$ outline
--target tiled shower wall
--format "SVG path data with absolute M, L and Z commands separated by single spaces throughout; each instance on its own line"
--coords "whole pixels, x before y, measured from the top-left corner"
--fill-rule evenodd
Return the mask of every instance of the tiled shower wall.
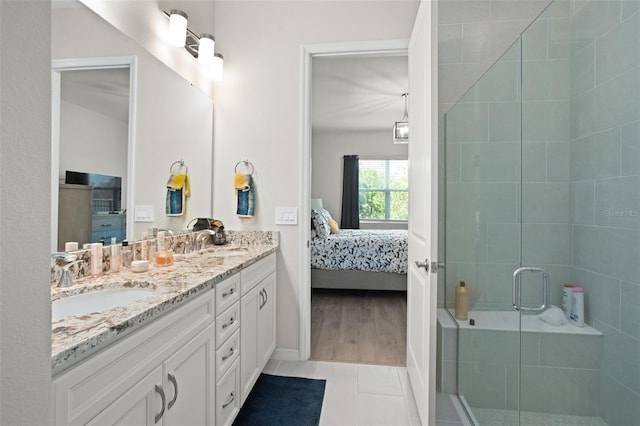
M 604 333 L 603 360 L 600 390 L 601 400 L 600 415 L 611 426 L 639 424 L 640 414 L 640 0 L 608 0 L 577 3 L 571 22 L 572 41 L 570 90 L 572 103 L 571 120 L 570 169 L 573 255 L 572 262 L 572 281 L 585 288 L 587 318 L 589 323 Z

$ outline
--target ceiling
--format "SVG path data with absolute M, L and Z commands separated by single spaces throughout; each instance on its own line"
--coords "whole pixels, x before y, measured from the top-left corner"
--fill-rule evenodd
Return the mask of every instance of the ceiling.
M 402 94 L 408 92 L 408 63 L 406 55 L 381 56 L 377 55 L 353 55 L 349 56 L 313 57 L 312 80 L 312 125 L 314 131 L 391 131 L 394 122 L 401 119 L 404 109 L 404 101 Z
M 66 71 L 61 72 L 61 99 L 82 107 L 121 121 L 128 121 L 129 113 L 129 68 L 111 68 L 107 69 L 101 69 Z

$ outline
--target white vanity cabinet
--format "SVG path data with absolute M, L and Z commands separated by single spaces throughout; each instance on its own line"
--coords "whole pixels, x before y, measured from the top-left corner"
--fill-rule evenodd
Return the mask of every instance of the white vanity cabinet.
M 242 389 L 241 396 L 243 404 L 273 352 L 276 344 L 275 326 L 276 316 L 275 306 L 276 300 L 276 268 L 275 253 L 241 271 L 241 344 L 240 365 Z
M 92 425 L 115 424 L 157 425 L 214 424 L 215 410 L 210 401 L 215 400 L 215 291 L 210 291 L 159 318 L 81 363 L 53 377 L 54 421 L 55 425 Z

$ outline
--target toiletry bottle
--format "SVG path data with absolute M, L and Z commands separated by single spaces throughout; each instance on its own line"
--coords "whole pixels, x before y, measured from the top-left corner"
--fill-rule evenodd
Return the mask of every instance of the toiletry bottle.
M 110 270 L 113 272 L 117 272 L 120 270 L 122 262 L 121 257 L 121 247 L 116 242 L 116 237 L 112 237 L 111 241 L 110 252 Z
M 460 281 L 455 290 L 455 313 L 454 315 L 456 319 L 465 321 L 468 320 L 469 302 L 469 298 L 468 289 L 464 281 Z
M 103 256 L 103 243 L 91 243 L 90 248 L 90 268 L 91 276 L 98 276 L 102 274 L 103 260 L 102 256 Z
M 561 308 L 566 317 L 569 318 L 570 314 L 571 298 L 572 294 L 573 284 L 565 283 L 562 288 L 562 297 Z
M 166 236 L 166 231 L 158 231 L 157 234 L 156 238 L 157 242 L 157 246 L 156 248 L 158 252 L 161 252 L 166 250 L 165 238 Z
M 154 238 L 154 240 L 148 240 L 147 243 L 147 260 L 151 263 L 153 263 L 155 259 L 157 251 L 157 242 Z
M 121 254 L 122 262 L 122 268 L 125 269 L 130 269 L 131 265 L 132 257 L 132 253 L 131 248 L 129 245 L 128 241 L 123 241 L 122 244 L 122 250 Z
M 572 324 L 579 327 L 584 327 L 584 293 L 582 287 L 573 287 L 572 292 L 571 304 L 570 315 L 569 319 Z

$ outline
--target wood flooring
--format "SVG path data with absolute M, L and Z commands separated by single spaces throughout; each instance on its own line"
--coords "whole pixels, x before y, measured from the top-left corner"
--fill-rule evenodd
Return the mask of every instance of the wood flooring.
M 332 361 L 401 366 L 406 366 L 406 324 L 407 320 L 406 291 L 377 291 L 312 289 L 311 311 L 311 359 L 318 361 Z

